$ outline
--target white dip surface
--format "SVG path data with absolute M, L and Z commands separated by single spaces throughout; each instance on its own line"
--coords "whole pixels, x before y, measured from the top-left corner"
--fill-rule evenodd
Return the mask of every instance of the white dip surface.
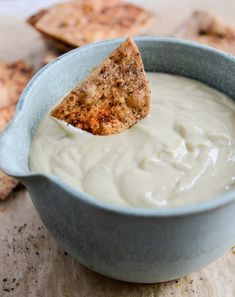
M 147 73 L 152 93 L 151 98 L 151 112 L 149 116 L 138 123 L 128 130 L 119 134 L 110 136 L 96 136 L 86 133 L 64 131 L 56 125 L 49 115 L 41 122 L 32 142 L 29 160 L 31 171 L 52 174 L 56 175 L 74 187 L 106 202 L 118 205 L 150 208 L 161 207 L 174 207 L 212 198 L 231 189 L 235 182 L 235 103 L 223 94 L 197 81 L 178 76 L 158 73 Z

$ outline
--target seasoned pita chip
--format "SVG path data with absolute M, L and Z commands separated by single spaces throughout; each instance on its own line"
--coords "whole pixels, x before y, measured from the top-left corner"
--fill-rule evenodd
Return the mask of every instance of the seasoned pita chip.
M 71 48 L 73 48 L 96 41 L 119 37 L 139 34 L 148 27 L 152 19 L 152 18 L 148 12 L 136 5 L 116 0 L 109 1 L 105 0 L 92 0 L 88 1 L 71 1 L 58 4 L 48 9 L 47 11 L 39 12 L 38 15 L 32 17 L 28 20 L 35 28 L 46 36 L 62 43 L 64 48 L 65 43 Z
M 15 106 L 18 100 L 20 94 L 28 81 L 32 75 L 32 70 L 24 61 L 18 61 L 13 63 L 0 63 L 0 133 L 5 129 L 8 123 L 13 115 L 15 111 Z M 19 183 L 18 181 L 11 177 L 6 176 L 3 172 L 0 171 L 0 200 L 6 199 L 12 191 Z
M 207 12 L 203 11 L 195 11 L 186 22 L 179 27 L 174 34 L 175 37 L 180 38 L 192 40 L 214 47 L 225 51 L 234 55 L 235 55 L 235 28 L 233 28 L 219 19 L 215 16 Z
M 0 134 L 3 131 L 12 117 L 15 111 L 15 105 L 8 105 L 8 106 L 1 108 L 0 109 Z
M 98 13 L 104 6 L 106 7 L 110 5 L 113 5 L 117 3 L 123 1 L 121 0 L 109 0 L 111 1 L 103 0 L 77 0 L 76 3 L 76 7 L 80 7 L 83 2 L 83 9 L 85 13 L 89 13 L 93 12 Z M 58 39 L 54 36 L 49 35 L 44 32 L 43 35 L 48 44 L 50 48 L 54 48 L 58 50 L 60 54 L 70 50 L 77 46 L 75 46 L 63 41 L 59 38 Z M 49 10 L 47 9 L 43 9 L 29 18 L 28 17 L 27 21 L 31 26 L 36 27 L 36 23 L 46 14 L 47 14 Z M 43 63 L 45 65 L 44 60 Z
M 16 186 L 17 186 L 19 182 L 15 179 L 6 175 L 0 170 L 0 200 L 5 200 Z M 13 114 L 16 106 L 12 105 L 11 105 L 1 108 L 0 108 L 0 132 L 5 129 Z
M 3 200 L 5 200 L 11 193 L 13 189 L 17 186 L 18 186 L 19 183 L 20 182 L 15 179 L 6 175 L 2 172 L 0 170 L 0 201 Z
M 35 26 L 38 21 L 44 16 L 42 15 L 45 15 L 48 11 L 47 9 L 43 9 L 41 10 L 37 13 L 28 18 L 27 21 L 30 25 Z
M 94 69 L 90 75 L 68 95 L 64 99 L 51 113 L 52 116 L 74 126 L 94 134 L 101 135 L 108 135 L 118 133 L 129 128 L 139 120 L 145 117 L 149 113 L 150 105 L 150 92 L 146 76 L 140 54 L 134 42 L 129 38 L 109 56 L 104 61 L 101 65 Z
M 27 19 L 27 21 L 30 25 L 35 26 L 38 21 L 46 14 L 47 14 L 56 6 L 56 7 L 60 6 L 61 11 L 63 9 L 66 11 L 72 7 L 85 10 L 83 11 L 86 12 L 97 12 L 101 11 L 103 7 L 107 7 L 121 2 L 123 0 L 108 0 L 110 1 L 104 0 L 73 0 L 69 3 L 74 2 L 71 4 L 66 3 L 66 5 L 64 5 L 58 4 L 52 7 L 48 9 L 43 9 L 38 12 Z
M 0 62 L 0 109 L 9 105 L 13 105 L 17 103 L 18 99 L 26 84 L 28 82 L 32 75 L 32 70 L 25 62 L 20 60 L 20 61 L 9 63 Z
M 59 56 L 59 54 L 55 52 L 50 52 L 52 53 L 48 53 L 44 58 L 42 62 L 42 66 L 44 66 L 49 63 L 55 59 Z

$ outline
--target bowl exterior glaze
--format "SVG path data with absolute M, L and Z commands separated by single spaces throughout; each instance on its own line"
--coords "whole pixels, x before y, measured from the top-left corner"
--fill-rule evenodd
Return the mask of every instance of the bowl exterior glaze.
M 113 50 L 124 40 L 117 39 L 93 44 L 72 51 L 55 60 L 37 73 L 27 86 L 20 99 L 14 118 L 0 139 L 0 166 L 7 174 L 20 178 L 26 185 L 30 193 L 34 205 L 42 220 L 61 247 L 86 266 L 104 275 L 120 280 L 132 282 L 149 283 L 167 281 L 181 277 L 206 265 L 221 255 L 235 243 L 235 191 L 229 193 L 222 197 L 192 205 L 173 209 L 146 209 L 124 208 L 108 205 L 72 188 L 57 177 L 40 174 L 33 174 L 29 172 L 28 163 L 28 154 L 32 138 L 41 119 L 56 102 L 60 99 L 80 81 Z M 182 75 L 199 80 L 220 90 L 235 100 L 235 58 L 225 53 L 195 43 L 180 41 L 175 39 L 151 37 L 137 37 L 135 40 L 140 50 L 144 63 L 146 71 L 165 72 Z

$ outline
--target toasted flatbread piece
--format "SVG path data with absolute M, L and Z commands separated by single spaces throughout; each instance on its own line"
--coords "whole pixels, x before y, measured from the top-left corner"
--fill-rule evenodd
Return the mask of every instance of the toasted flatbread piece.
M 5 200 L 11 193 L 14 188 L 18 186 L 19 182 L 19 181 L 13 178 L 6 175 L 1 171 L 0 172 L 0 201 L 3 200 Z
M 68 95 L 65 98 L 51 113 L 52 116 L 67 123 L 96 135 L 108 135 L 118 133 L 129 128 L 139 120 L 145 117 L 149 113 L 150 105 L 150 92 L 146 76 L 140 54 L 134 42 L 129 38 L 109 56 L 104 61 L 101 65 L 94 69 L 90 75 Z
M 133 4 L 123 2 L 119 0 L 114 0 L 110 1 L 104 0 L 92 0 L 86 1 L 71 1 L 58 4 L 50 8 L 45 13 L 45 10 L 30 18 L 28 22 L 34 26 L 35 28 L 46 36 L 63 43 L 73 48 L 96 41 L 125 36 L 135 35 L 143 32 L 148 27 L 152 20 L 152 16 L 142 8 Z
M 0 109 L 7 106 L 16 104 L 20 95 L 24 88 L 27 82 L 28 82 L 32 75 L 32 70 L 25 62 L 20 60 L 20 61 L 15 62 L 11 63 L 6 63 L 0 62 Z
M 13 115 L 15 110 L 15 106 L 18 100 L 20 94 L 28 81 L 32 75 L 32 69 L 23 61 L 18 61 L 13 63 L 0 63 L 0 133 L 4 130 Z M 14 188 L 18 185 L 18 181 L 11 177 L 6 176 L 3 172 L 0 171 L 0 200 L 3 200 L 7 198 Z
M 83 10 L 89 12 L 94 11 L 98 12 L 99 11 L 104 7 L 107 7 L 121 2 L 123 0 L 108 0 L 110 1 L 105 0 L 73 0 L 74 3 L 76 1 L 76 7 L 78 7 L 78 5 L 83 5 Z M 45 14 L 47 14 L 50 9 L 42 9 L 37 13 L 28 18 L 27 21 L 30 25 L 34 26 Z
M 11 119 L 15 111 L 15 106 L 16 105 L 13 104 L 0 108 L 0 133 L 4 130 L 8 123 Z
M 44 66 L 52 61 L 57 58 L 60 54 L 55 52 L 51 52 L 49 53 L 43 58 L 42 62 L 42 66 Z
M 41 10 L 37 13 L 31 16 L 27 19 L 27 21 L 30 25 L 35 26 L 38 21 L 39 21 L 43 16 L 44 15 L 49 11 L 47 9 L 43 9 Z
M 180 38 L 192 40 L 214 47 L 225 51 L 234 55 L 235 55 L 235 29 L 218 18 L 208 12 L 204 11 L 194 11 L 188 20 L 178 28 L 174 34 L 175 37 Z

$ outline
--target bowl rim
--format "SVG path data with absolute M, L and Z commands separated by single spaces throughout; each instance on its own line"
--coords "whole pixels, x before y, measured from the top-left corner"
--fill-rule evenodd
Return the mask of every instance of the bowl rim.
M 82 202 L 105 211 L 120 215 L 125 215 L 137 217 L 168 218 L 172 218 L 182 216 L 197 215 L 195 214 L 210 212 L 229 205 L 235 201 L 235 189 L 208 200 L 203 200 L 195 203 L 174 207 L 150 208 L 142 208 L 125 206 L 121 206 L 105 202 L 73 187 L 63 180 L 55 175 L 42 173 L 34 173 L 29 171 L 27 174 L 17 174 L 10 170 L 4 169 L 3 165 L 3 170 L 10 175 L 26 181 L 33 178 L 46 178 L 60 187 L 77 199 L 82 200 Z M 12 120 L 1 136 L 2 141 L 10 132 L 12 126 L 14 125 L 14 121 L 24 106 L 23 102 L 28 96 L 29 92 L 40 79 L 40 78 L 48 69 L 53 67 L 58 63 L 64 62 L 68 56 L 76 55 L 80 51 L 85 51 L 92 48 L 93 49 L 100 46 L 118 44 L 125 40 L 127 38 L 116 38 L 103 41 L 95 42 L 72 50 L 60 56 L 45 66 L 36 73 L 29 82 L 22 93 L 16 107 L 16 111 Z M 158 37 L 149 35 L 147 36 L 138 36 L 133 38 L 135 42 L 158 42 L 168 44 L 175 44 L 198 49 L 202 51 L 212 53 L 229 60 L 235 65 L 235 57 L 223 51 L 191 41 L 167 37 Z

